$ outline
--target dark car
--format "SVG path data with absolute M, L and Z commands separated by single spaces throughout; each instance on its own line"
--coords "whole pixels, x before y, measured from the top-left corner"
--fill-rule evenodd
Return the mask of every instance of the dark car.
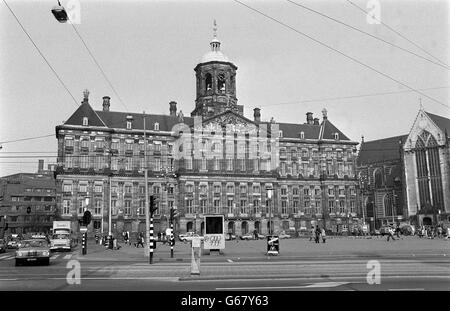
M 28 240 L 24 240 L 18 243 L 18 249 L 16 250 L 15 261 L 16 266 L 24 263 L 37 262 L 41 262 L 46 265 L 49 265 L 50 261 L 50 251 L 49 244 L 43 239 L 32 239 Z
M 380 228 L 380 235 L 382 236 L 389 235 L 389 233 L 390 227 L 388 226 L 384 226 Z
M 0 239 L 0 253 L 2 253 L 6 252 L 6 247 L 7 249 L 6 242 L 2 239 Z

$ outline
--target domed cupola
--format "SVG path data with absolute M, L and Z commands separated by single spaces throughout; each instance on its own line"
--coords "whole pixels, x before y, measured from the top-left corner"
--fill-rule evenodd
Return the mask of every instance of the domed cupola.
M 191 116 L 200 116 L 209 117 L 227 110 L 234 110 L 242 115 L 237 104 L 235 79 L 237 67 L 221 52 L 220 47 L 221 43 L 217 36 L 217 28 L 215 20 L 214 22 L 214 36 L 210 43 L 211 50 L 202 57 L 200 62 L 194 69 L 196 73 L 196 108 L 192 111 Z

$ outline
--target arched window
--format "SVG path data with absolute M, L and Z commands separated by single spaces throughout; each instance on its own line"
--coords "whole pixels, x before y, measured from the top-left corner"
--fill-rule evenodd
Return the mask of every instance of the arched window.
M 88 126 L 88 118 L 87 117 L 83 117 L 83 126 Z
M 159 131 L 159 124 L 160 123 L 156 122 L 154 124 L 154 129 L 155 131 Z
M 374 172 L 374 180 L 375 188 L 379 188 L 382 187 L 383 183 L 383 179 L 381 170 L 380 169 L 376 169 Z
M 206 91 L 211 90 L 212 90 L 212 75 L 209 73 L 207 73 L 205 79 L 205 83 Z
M 389 193 L 384 196 L 383 202 L 384 206 L 385 216 L 393 216 L 394 214 L 394 207 L 392 194 Z
M 221 92 L 225 92 L 226 84 L 226 77 L 224 73 L 220 73 L 218 76 L 218 91 Z

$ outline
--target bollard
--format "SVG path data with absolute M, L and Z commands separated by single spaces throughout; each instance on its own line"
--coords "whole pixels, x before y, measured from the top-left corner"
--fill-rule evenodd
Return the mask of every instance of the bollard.
M 87 233 L 83 233 L 82 242 L 82 255 L 86 255 L 87 251 Z

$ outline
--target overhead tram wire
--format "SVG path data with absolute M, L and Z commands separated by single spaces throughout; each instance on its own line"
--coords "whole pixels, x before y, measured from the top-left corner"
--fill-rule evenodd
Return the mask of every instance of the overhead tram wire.
M 104 71 L 89 48 L 87 44 L 73 23 L 71 23 L 72 26 L 75 32 L 79 38 L 82 42 L 84 46 L 96 65 L 107 82 L 119 100 L 126 110 L 128 113 L 129 111 L 127 107 L 116 90 L 111 82 L 108 78 Z
M 261 107 L 265 107 L 283 105 L 287 105 L 303 103 L 317 102 L 330 101 L 345 99 L 350 99 L 366 97 L 377 96 L 389 95 L 407 93 L 414 92 L 411 90 L 402 90 L 404 91 L 399 91 L 383 92 L 367 94 L 354 95 L 335 97 L 322 98 L 312 99 L 299 100 L 297 101 L 277 103 L 264 105 L 261 105 Z M 417 89 L 421 91 L 430 90 L 432 90 L 450 88 L 450 86 L 443 86 L 441 87 Z
M 312 37 L 270 16 L 250 6 L 238 0 L 232 0 L 263 16 L 299 34 L 323 46 L 351 60 L 389 79 L 415 92 L 420 95 L 449 109 L 450 109 L 450 106 L 443 103 L 432 97 L 431 97 L 424 93 L 419 91 L 400 81 L 384 73 L 369 65 L 368 65 L 357 59 L 344 53 L 337 49 L 324 43 L 319 40 Z
M 0 144 L 12 143 L 15 142 L 31 140 L 43 138 L 48 137 L 55 136 L 55 134 L 50 134 L 48 135 L 38 136 L 34 137 L 18 139 L 15 140 L 5 141 L 0 142 Z
M 77 107 L 80 105 L 75 98 L 68 88 L 62 80 L 56 71 L 41 51 L 36 44 L 24 27 L 14 12 L 5 0 L 3 0 L 3 1 L 18 23 L 23 31 L 27 36 L 28 38 L 32 43 L 40 55 L 44 60 L 49 67 L 57 78 L 58 80 L 64 88 L 72 98 L 74 102 Z
M 449 67 L 449 65 L 443 61 L 433 55 L 419 45 L 402 34 L 390 26 L 373 16 L 372 18 L 373 18 L 381 24 L 396 34 L 416 47 L 429 56 L 440 62 L 442 64 L 448 67 Z M 345 0 L 349 3 L 356 8 L 361 11 L 366 15 L 370 14 L 369 13 L 351 1 L 349 0 Z
M 377 36 L 371 34 L 358 28 L 353 26 L 320 12 L 310 8 L 291 0 L 285 0 L 288 2 L 299 7 L 300 7 L 317 14 L 323 17 L 345 26 L 375 39 L 385 43 L 391 46 L 413 55 L 424 60 L 436 65 L 444 68 L 450 71 L 450 67 L 448 65 L 444 65 L 439 62 L 436 62 L 420 55 L 407 49 L 401 47 L 384 39 Z

